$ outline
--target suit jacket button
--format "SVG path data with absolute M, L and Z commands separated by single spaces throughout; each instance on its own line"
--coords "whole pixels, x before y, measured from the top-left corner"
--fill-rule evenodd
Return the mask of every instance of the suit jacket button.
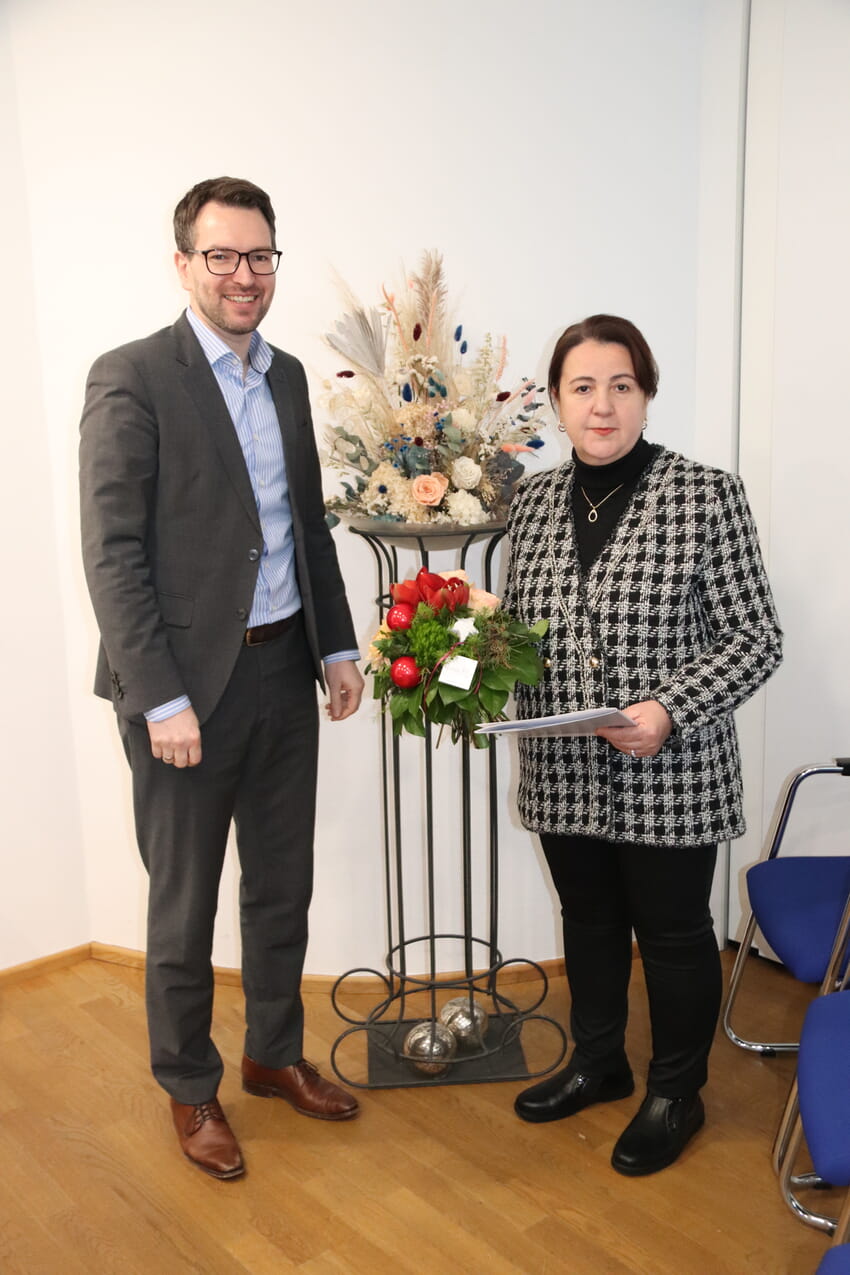
M 239 620 L 245 620 L 248 615 L 247 609 L 239 607 L 236 612 L 236 615 Z
M 254 562 L 258 561 L 260 554 L 259 549 L 253 548 L 248 552 L 248 557 L 249 561 Z
M 600 666 L 601 662 L 599 658 L 595 656 L 591 656 L 588 662 L 591 668 L 596 669 Z

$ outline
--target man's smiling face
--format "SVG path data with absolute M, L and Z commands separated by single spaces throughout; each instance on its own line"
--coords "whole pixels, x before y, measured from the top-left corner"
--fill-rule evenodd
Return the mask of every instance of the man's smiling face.
M 250 335 L 259 325 L 269 308 L 275 292 L 275 274 L 255 275 L 243 256 L 235 273 L 223 276 L 210 273 L 201 252 L 214 249 L 229 249 L 244 252 L 274 249 L 273 235 L 263 215 L 257 209 L 233 207 L 216 202 L 209 202 L 203 206 L 195 222 L 193 254 L 175 253 L 175 262 L 182 284 L 190 294 L 192 310 L 228 344 L 241 353 Z

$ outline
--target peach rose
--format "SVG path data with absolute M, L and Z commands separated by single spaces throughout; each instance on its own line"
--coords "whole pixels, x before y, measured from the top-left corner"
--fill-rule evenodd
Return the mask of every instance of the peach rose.
M 500 599 L 491 593 L 474 587 L 470 589 L 469 605 L 474 611 L 483 610 L 494 610 L 498 608 L 500 604 Z
M 418 503 L 428 506 L 435 506 L 440 504 L 449 485 L 448 479 L 442 474 L 438 472 L 433 472 L 429 475 L 421 474 L 412 480 L 410 489 L 413 497 Z
M 379 628 L 373 637 L 369 646 L 367 658 L 369 663 L 374 667 L 379 667 L 387 663 L 386 657 L 378 650 L 375 644 L 380 640 L 383 640 L 392 635 L 392 631 L 384 620 L 382 621 Z

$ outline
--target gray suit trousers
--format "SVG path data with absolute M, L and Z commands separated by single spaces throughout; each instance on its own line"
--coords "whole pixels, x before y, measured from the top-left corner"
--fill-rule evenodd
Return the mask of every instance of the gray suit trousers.
M 211 952 L 220 878 L 231 819 L 235 824 L 241 873 L 240 904 L 243 985 L 246 1001 L 246 1053 L 260 1064 L 275 1068 L 297 1062 L 302 1056 L 303 1018 L 300 984 L 307 941 L 307 916 L 311 893 L 318 739 L 318 713 L 314 670 L 300 617 L 292 627 L 268 644 L 242 648 L 224 694 L 201 731 L 203 757 L 199 766 L 180 770 L 152 758 L 146 723 L 118 718 L 132 774 L 137 840 L 149 878 L 146 990 L 152 1069 L 156 1079 L 175 1100 L 192 1105 L 210 1100 L 216 1093 L 224 1065 L 211 1037 L 213 986 Z

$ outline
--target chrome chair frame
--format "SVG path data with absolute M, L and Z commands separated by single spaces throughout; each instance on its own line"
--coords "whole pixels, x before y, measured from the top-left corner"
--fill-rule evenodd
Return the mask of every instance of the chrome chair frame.
M 850 1236 L 850 1186 L 847 1191 L 841 1211 L 837 1218 L 808 1209 L 799 1199 L 794 1188 L 822 1189 L 832 1186 L 815 1171 L 799 1174 L 793 1174 L 794 1163 L 806 1136 L 800 1111 L 798 1081 L 796 1073 L 775 1138 L 772 1155 L 772 1167 L 779 1180 L 780 1190 L 785 1203 L 795 1216 L 804 1223 L 833 1237 L 833 1246 L 845 1244 Z M 839 968 L 850 947 L 850 900 L 845 906 L 833 951 Z M 845 992 L 850 982 L 850 968 L 829 992 Z
M 722 1017 L 723 1027 L 730 1041 L 741 1049 L 767 1057 L 799 1050 L 799 1041 L 754 1041 L 743 1038 L 733 1029 L 731 1016 L 758 923 L 754 913 L 751 909 L 743 937 L 740 943 L 733 968 Z M 793 804 L 803 783 L 814 775 L 835 774 L 850 778 L 850 757 L 839 757 L 833 764 L 809 765 L 801 767 L 788 776 L 777 800 L 766 842 L 767 851 L 758 862 L 763 862 L 777 857 L 786 832 Z M 849 898 L 818 994 L 821 995 L 835 989 L 842 962 L 843 949 L 839 943 L 839 935 L 850 911 Z

